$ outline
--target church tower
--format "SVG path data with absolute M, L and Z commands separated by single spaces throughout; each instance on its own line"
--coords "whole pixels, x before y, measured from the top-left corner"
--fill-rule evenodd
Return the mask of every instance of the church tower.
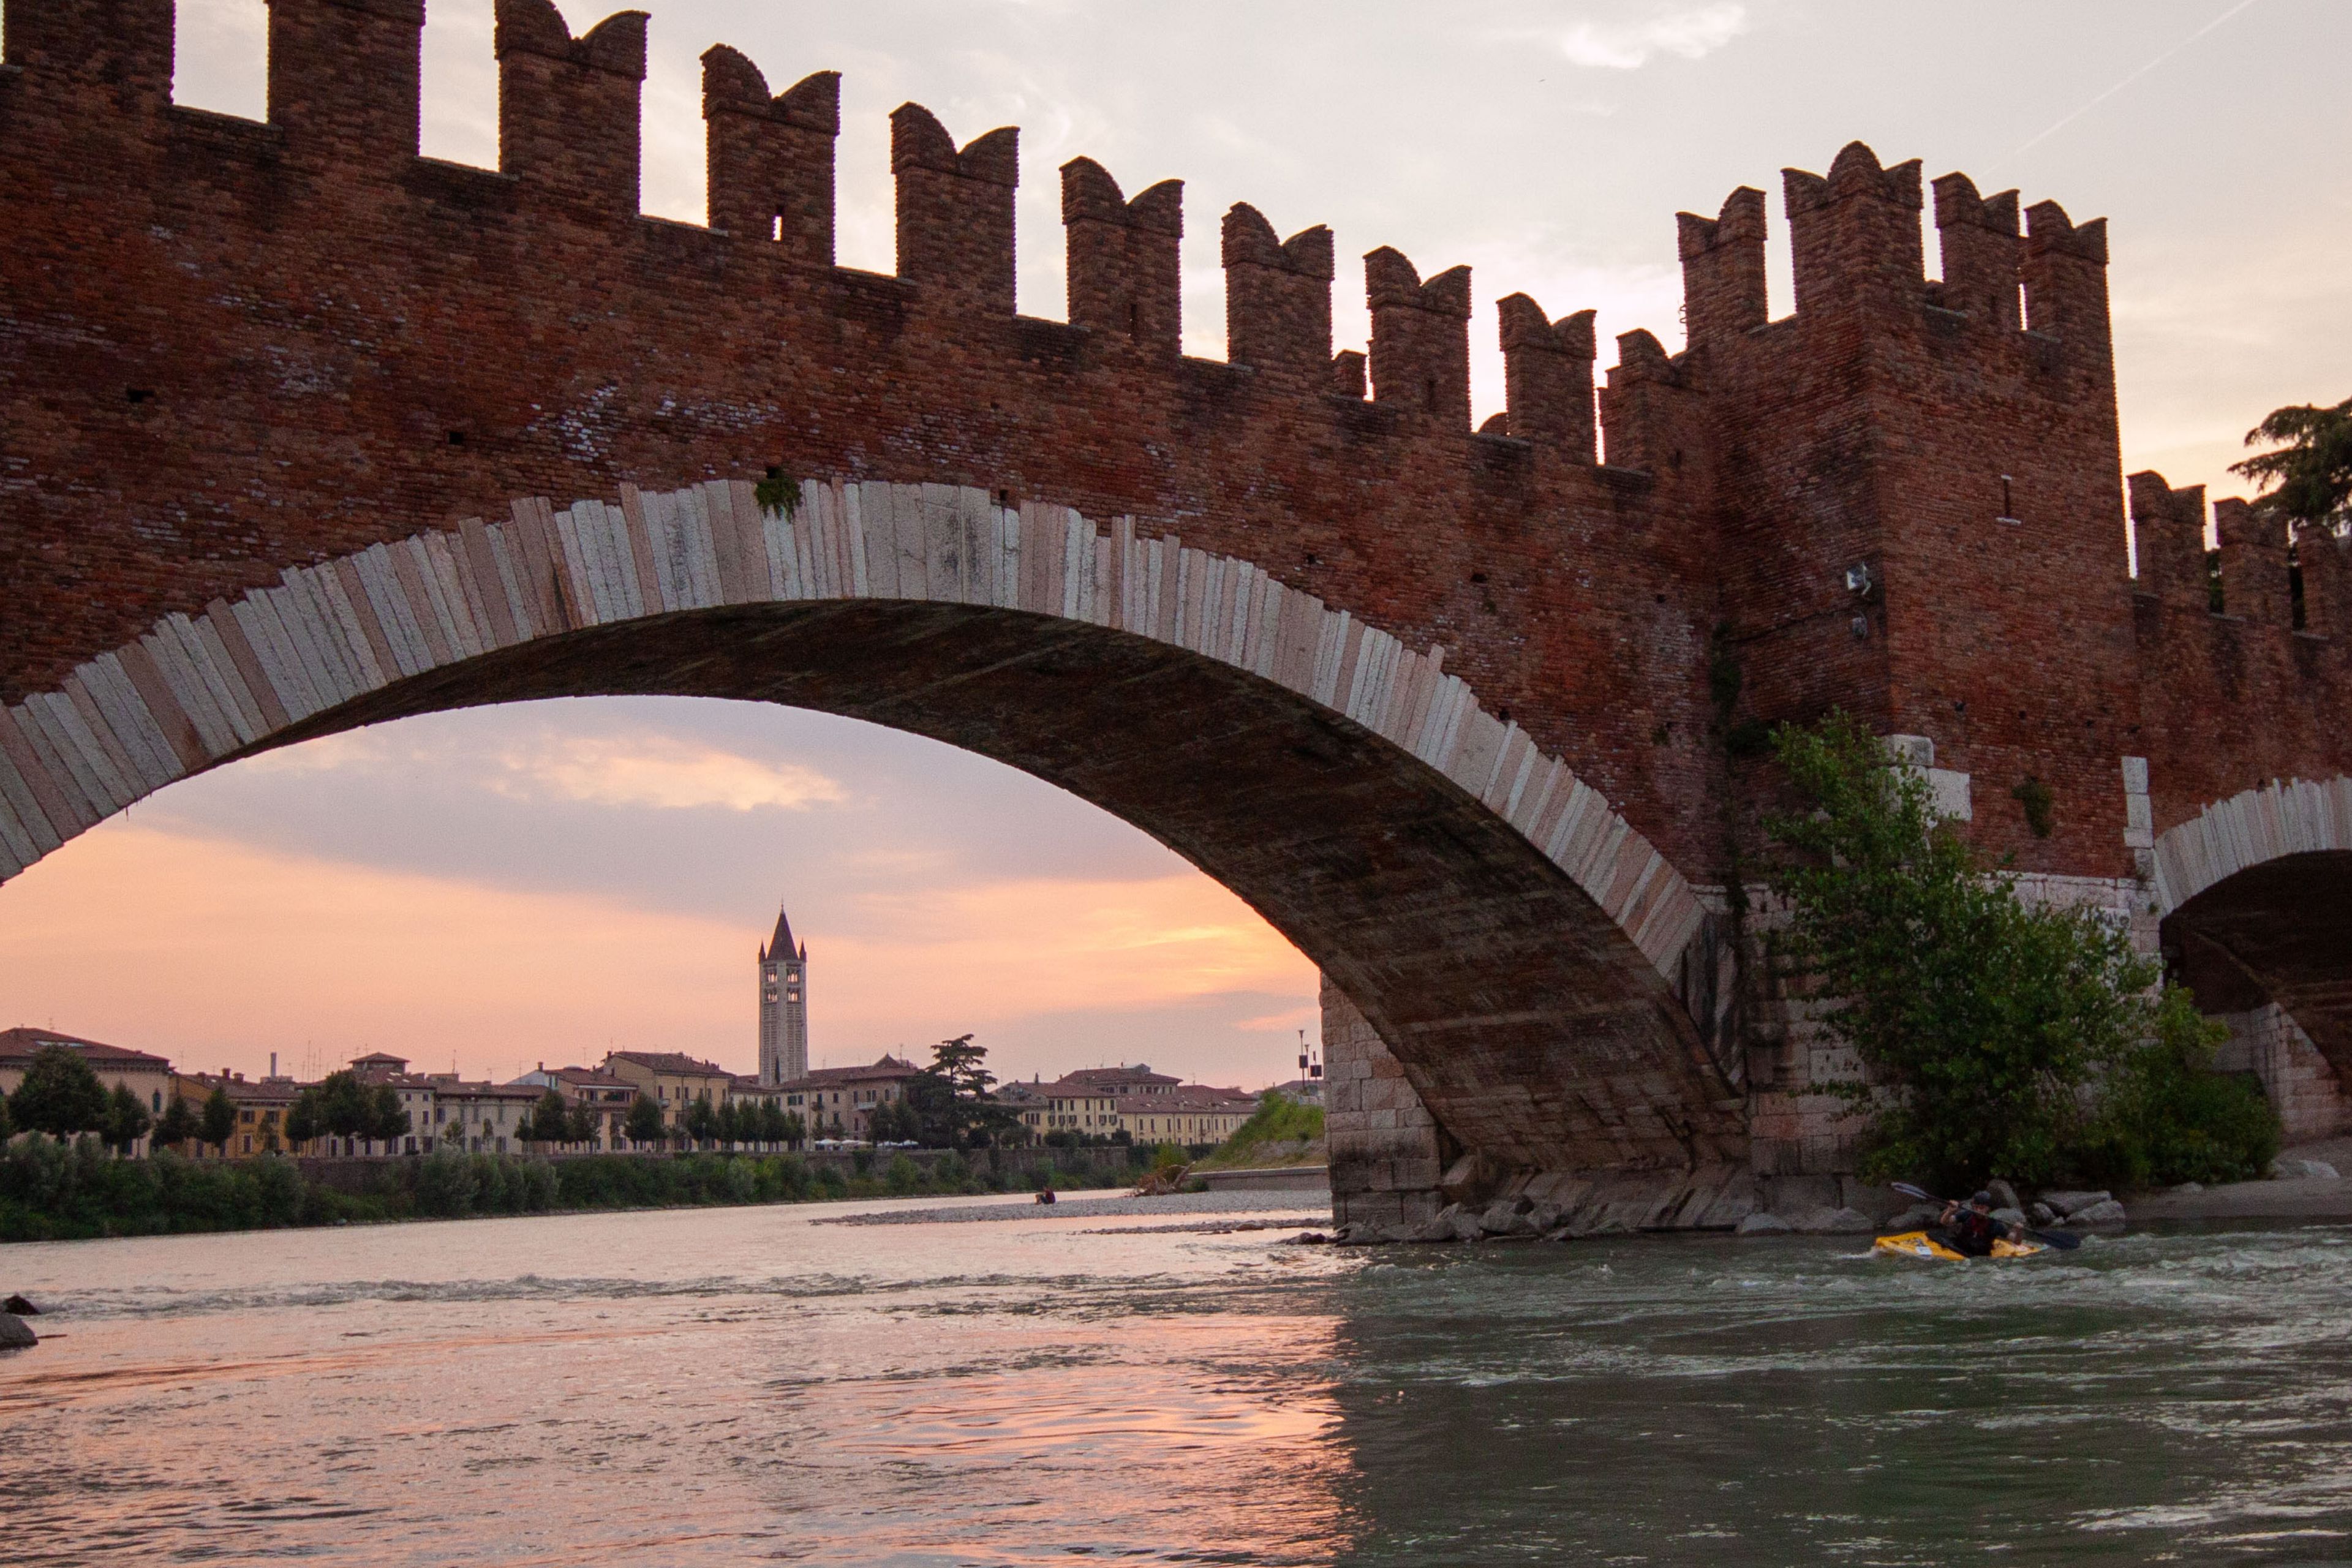
M 759 952 L 760 1002 L 759 1075 L 761 1084 L 771 1086 L 806 1076 L 808 1068 L 806 945 L 795 947 L 787 915 L 781 907 L 772 940 Z

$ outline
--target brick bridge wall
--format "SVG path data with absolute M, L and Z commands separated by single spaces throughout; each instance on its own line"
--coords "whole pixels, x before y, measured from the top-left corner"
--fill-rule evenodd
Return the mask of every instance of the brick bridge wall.
M 6 769 L 36 767 L 26 708 L 171 615 L 202 615 L 304 567 L 530 503 L 766 477 L 945 485 L 1157 524 L 1444 660 L 1496 717 L 1570 765 L 1693 885 L 1720 885 L 1752 826 L 1757 784 L 1725 734 L 1841 703 L 1914 743 L 1984 845 L 2029 872 L 2112 889 L 2152 877 L 2155 837 L 2269 779 L 2352 773 L 2352 575 L 2340 545 L 2304 540 L 2294 595 L 2284 532 L 2241 508 L 2220 510 L 2221 614 L 2203 597 L 2201 497 L 2134 477 L 2141 572 L 2128 570 L 2103 227 L 1948 175 L 1933 183 L 1941 278 L 1927 276 L 1920 170 L 1850 145 L 1823 175 L 1784 172 L 1797 308 L 1767 319 L 1763 195 L 1743 186 L 1711 217 L 1680 215 L 1686 347 L 1628 332 L 1596 396 L 1591 316 L 1499 300 L 1508 408 L 1474 431 L 1467 417 L 1471 277 L 1374 249 L 1362 263 L 1374 328 L 1368 353 L 1333 351 L 1329 231 L 1280 232 L 1245 205 L 1223 216 L 1227 360 L 1180 353 L 1178 183 L 1128 196 L 1087 159 L 1062 170 L 1070 320 L 1013 313 L 1015 131 L 957 142 L 919 105 L 893 115 L 898 275 L 833 265 L 835 78 L 821 71 L 781 94 L 732 49 L 704 57 L 711 214 L 706 227 L 643 217 L 636 185 L 645 18 L 625 12 L 576 39 L 546 0 L 499 0 L 500 168 L 466 168 L 416 155 L 421 0 L 271 0 L 267 123 L 171 104 L 171 0 L 10 0 L 0 88 L 0 697 Z M 1760 1166 L 1835 1162 L 1835 1141 L 1804 1121 L 1807 1053 L 1766 1005 L 1740 1009 L 1722 932 L 1709 924 L 1675 963 L 1680 1041 L 1706 1045 L 1750 1103 Z M 2258 977 L 2270 935 L 2242 910 L 2210 930 Z M 2053 792 L 2053 831 L 2035 837 L 2015 795 L 2030 778 Z M 2348 967 L 2330 946 L 2270 970 L 2324 979 Z M 1481 1004 L 1501 1017 L 1514 1004 L 1506 975 Z

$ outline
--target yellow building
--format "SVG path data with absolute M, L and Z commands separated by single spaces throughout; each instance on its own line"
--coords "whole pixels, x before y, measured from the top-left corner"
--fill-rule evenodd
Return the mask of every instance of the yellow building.
M 615 1051 L 607 1054 L 602 1070 L 630 1084 L 635 1091 L 652 1097 L 661 1108 L 666 1126 L 678 1128 L 689 1104 L 698 1100 L 708 1102 L 714 1111 L 726 1102 L 735 1076 L 715 1064 L 677 1052 Z
M 223 1150 L 194 1138 L 177 1151 L 195 1158 L 245 1158 L 269 1152 L 301 1152 L 290 1145 L 285 1134 L 286 1117 L 299 1092 L 299 1086 L 284 1078 L 250 1080 L 224 1068 L 219 1074 L 173 1074 L 173 1093 L 199 1114 L 215 1089 L 225 1091 L 238 1112 L 234 1132 Z

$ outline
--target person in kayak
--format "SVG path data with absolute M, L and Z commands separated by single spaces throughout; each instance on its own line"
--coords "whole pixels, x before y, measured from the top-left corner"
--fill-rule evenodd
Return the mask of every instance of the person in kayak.
M 2004 1226 L 1993 1217 L 1991 1194 L 1980 1190 L 1965 1202 L 1955 1201 L 1947 1205 L 1939 1219 L 1937 1238 L 1952 1250 L 1969 1258 L 1990 1257 L 1996 1240 L 2005 1239 L 2014 1242 L 2021 1240 L 2021 1231 L 2015 1226 Z

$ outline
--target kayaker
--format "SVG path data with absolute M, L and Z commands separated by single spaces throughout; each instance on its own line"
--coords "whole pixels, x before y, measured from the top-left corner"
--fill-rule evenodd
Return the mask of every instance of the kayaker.
M 1992 1199 L 1990 1192 L 1979 1191 L 1964 1203 L 1957 1201 L 1948 1204 L 1938 1220 L 1943 1240 L 1952 1250 L 1970 1258 L 1990 1257 L 1996 1240 L 2007 1239 L 2014 1242 L 2022 1238 L 2017 1226 L 2001 1225 L 1992 1215 Z

